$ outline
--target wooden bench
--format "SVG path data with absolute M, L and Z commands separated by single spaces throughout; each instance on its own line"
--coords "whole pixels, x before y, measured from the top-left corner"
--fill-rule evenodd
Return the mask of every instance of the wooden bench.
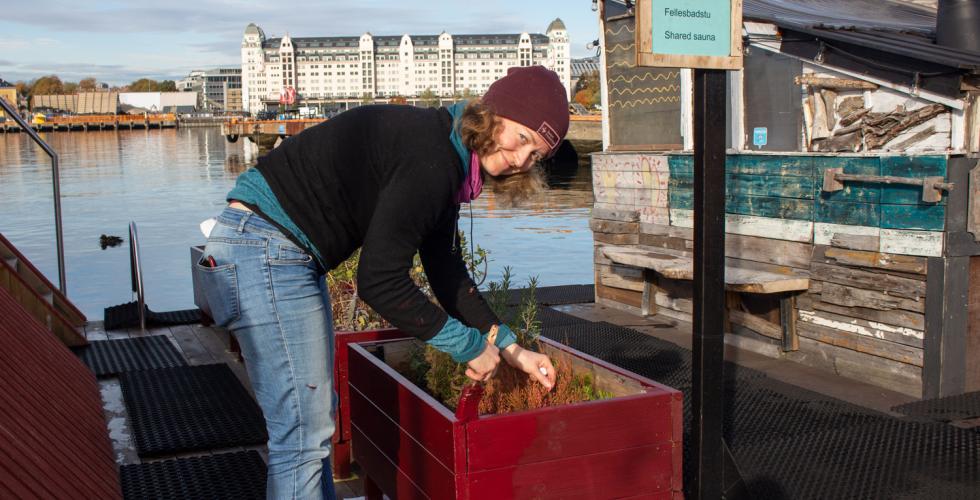
M 798 338 L 796 328 L 795 299 L 796 293 L 809 289 L 809 278 L 805 276 L 779 273 L 742 267 L 729 263 L 725 269 L 725 285 L 727 291 L 758 294 L 776 294 L 779 298 L 781 338 L 784 351 L 798 350 Z M 656 274 L 664 278 L 678 280 L 694 280 L 693 261 L 691 256 L 655 247 L 604 247 L 601 252 L 613 263 L 635 267 L 642 269 L 644 281 L 641 306 L 641 312 L 645 317 L 656 313 L 655 295 L 657 291 Z M 729 311 L 729 315 L 750 316 L 739 311 Z M 766 321 L 761 319 L 754 319 L 758 322 Z M 752 321 L 750 317 L 741 319 Z

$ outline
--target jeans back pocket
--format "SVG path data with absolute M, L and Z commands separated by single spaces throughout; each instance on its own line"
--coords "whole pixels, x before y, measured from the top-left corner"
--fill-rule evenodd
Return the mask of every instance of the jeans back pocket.
M 228 264 L 215 267 L 209 267 L 199 264 L 195 264 L 201 280 L 204 293 L 211 316 L 216 326 L 225 327 L 240 317 L 240 304 L 236 265 Z

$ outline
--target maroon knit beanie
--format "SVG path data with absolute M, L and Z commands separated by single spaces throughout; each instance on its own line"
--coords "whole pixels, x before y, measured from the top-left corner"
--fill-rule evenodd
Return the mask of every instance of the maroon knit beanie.
M 548 156 L 552 155 L 558 148 L 568 130 L 569 122 L 568 102 L 565 88 L 556 73 L 541 66 L 509 68 L 507 75 L 494 82 L 482 98 L 482 102 L 486 105 L 497 115 L 525 125 L 539 134 L 550 149 Z

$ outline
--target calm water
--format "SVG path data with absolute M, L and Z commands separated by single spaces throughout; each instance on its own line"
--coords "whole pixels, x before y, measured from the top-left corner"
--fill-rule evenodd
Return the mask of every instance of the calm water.
M 237 175 L 255 162 L 241 141 L 233 144 L 225 141 L 217 128 L 188 128 L 164 130 L 51 133 L 41 135 L 60 155 L 63 223 L 69 296 L 91 320 L 101 319 L 103 308 L 133 300 L 130 285 L 127 244 L 102 250 L 98 244 L 101 233 L 127 238 L 129 221 L 135 221 L 139 229 L 147 304 L 156 311 L 193 308 L 189 247 L 205 242 L 198 228 L 199 222 L 220 212 Z M 495 207 L 492 196 L 482 196 L 473 207 L 473 240 L 490 253 L 489 280 L 498 279 L 504 266 L 510 266 L 519 285 L 530 275 L 538 276 L 540 285 L 593 283 L 592 240 L 587 220 L 592 202 L 590 173 L 586 167 L 572 168 L 551 175 L 552 188 L 542 200 L 530 207 L 506 210 Z M 0 138 L 0 233 L 13 242 L 53 283 L 57 283 L 57 270 L 50 162 L 25 134 L 8 134 Z M 469 212 L 464 208 L 461 228 L 470 236 Z

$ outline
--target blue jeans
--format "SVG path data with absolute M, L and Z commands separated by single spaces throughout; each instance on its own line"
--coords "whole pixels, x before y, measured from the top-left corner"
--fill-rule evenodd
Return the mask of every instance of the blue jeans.
M 332 377 L 334 341 L 330 303 L 324 278 L 313 258 L 289 240 L 275 227 L 256 214 L 227 207 L 219 217 L 206 246 L 204 255 L 215 258 L 215 267 L 197 266 L 203 277 L 205 295 L 216 325 L 228 328 L 238 339 L 256 398 L 263 411 L 269 436 L 268 447 L 269 454 L 267 498 L 335 498 L 329 459 L 331 439 L 335 428 L 333 413 L 335 400 Z

